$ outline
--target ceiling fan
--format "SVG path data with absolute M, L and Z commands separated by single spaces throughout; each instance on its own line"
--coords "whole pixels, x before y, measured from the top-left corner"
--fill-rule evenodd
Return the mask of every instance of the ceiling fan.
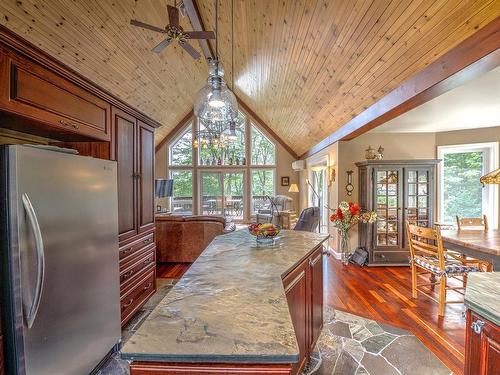
M 199 59 L 200 55 L 188 42 L 189 39 L 215 39 L 215 35 L 213 31 L 184 31 L 179 23 L 179 9 L 173 6 L 167 5 L 169 24 L 162 28 L 147 24 L 143 22 L 131 19 L 130 24 L 134 26 L 140 27 L 164 34 L 166 34 L 166 38 L 153 48 L 152 52 L 159 53 L 174 41 L 177 41 L 179 45 L 195 59 Z

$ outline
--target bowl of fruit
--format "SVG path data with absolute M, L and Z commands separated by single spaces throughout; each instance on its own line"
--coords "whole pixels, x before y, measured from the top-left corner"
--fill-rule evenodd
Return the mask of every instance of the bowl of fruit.
M 251 235 L 255 236 L 258 244 L 273 244 L 276 238 L 280 232 L 280 227 L 274 224 L 270 223 L 254 223 L 250 225 L 249 224 L 248 229 Z

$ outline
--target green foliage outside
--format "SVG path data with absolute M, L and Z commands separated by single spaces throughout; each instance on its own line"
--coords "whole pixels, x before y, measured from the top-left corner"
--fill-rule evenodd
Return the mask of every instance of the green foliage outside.
M 444 218 L 445 222 L 455 222 L 455 216 L 466 217 L 480 217 L 482 214 L 482 187 L 479 181 L 482 174 L 483 156 L 481 152 L 465 152 L 463 153 L 451 153 L 445 154 L 443 163 L 444 165 Z
M 244 172 L 229 172 L 215 171 L 213 172 L 203 172 L 201 176 L 201 188 L 202 196 L 207 197 L 225 196 L 242 197 L 244 193 Z M 229 144 L 226 148 L 215 147 L 199 148 L 200 157 L 204 165 L 212 164 L 212 160 L 221 160 L 223 165 L 230 165 L 232 160 L 234 166 L 237 157 L 241 162 L 245 156 L 245 127 L 237 128 L 238 140 Z M 252 165 L 275 165 L 275 145 L 252 123 L 251 130 L 251 157 Z M 184 134 L 171 146 L 171 165 L 192 166 L 192 135 L 191 128 L 188 128 Z M 273 169 L 255 169 L 251 171 L 252 196 L 275 195 L 275 178 Z M 171 176 L 174 180 L 174 197 L 192 197 L 193 191 L 193 178 L 191 170 L 176 170 L 171 172 Z M 239 120 L 244 121 L 244 117 Z

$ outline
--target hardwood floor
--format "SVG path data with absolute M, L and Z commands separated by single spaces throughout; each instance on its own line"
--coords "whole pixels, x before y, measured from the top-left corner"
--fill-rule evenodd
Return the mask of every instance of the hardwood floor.
M 157 278 L 174 279 L 180 279 L 187 270 L 188 270 L 192 263 L 157 263 Z
M 465 336 L 465 319 L 462 314 L 464 310 L 464 304 L 455 304 L 447 305 L 445 316 L 440 318 L 437 314 L 438 304 L 421 293 L 416 300 L 411 297 L 411 275 L 409 267 L 359 267 L 354 265 L 344 266 L 337 260 L 329 256 L 324 263 L 325 303 L 337 309 L 345 311 L 371 319 L 403 328 L 412 332 L 450 368 L 457 375 L 463 374 Z M 448 292 L 448 300 L 457 300 L 464 297 L 455 292 Z

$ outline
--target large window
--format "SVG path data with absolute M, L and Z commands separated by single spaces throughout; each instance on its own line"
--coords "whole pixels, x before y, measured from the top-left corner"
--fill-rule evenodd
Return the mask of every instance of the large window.
M 275 165 L 275 146 L 256 126 L 252 124 L 251 128 L 251 161 L 252 165 Z
M 276 146 L 271 140 L 259 127 L 257 123 L 252 123 L 248 116 L 240 112 L 237 122 L 236 132 L 237 140 L 225 143 L 224 147 L 216 144 L 220 141 L 198 142 L 198 147 L 193 147 L 193 135 L 195 131 L 199 131 L 201 136 L 207 125 L 198 121 L 190 121 L 174 140 L 169 144 L 168 161 L 169 176 L 174 179 L 174 192 L 170 204 L 170 210 L 175 214 L 190 214 L 223 215 L 239 221 L 249 221 L 259 208 L 263 207 L 266 195 L 273 196 L 276 192 Z
M 447 223 L 454 223 L 457 217 L 480 217 L 486 214 L 492 227 L 497 227 L 498 196 L 497 189 L 494 185 L 482 186 L 479 180 L 481 176 L 498 167 L 498 143 L 483 143 L 479 144 L 444 146 L 438 147 L 438 156 L 442 161 L 439 174 L 439 203 L 440 213 L 439 221 Z
M 231 166 L 246 165 L 246 150 L 245 133 L 246 128 L 245 123 L 246 120 L 245 115 L 240 112 L 237 121 L 236 133 L 237 139 L 231 142 L 226 145 L 224 142 L 210 145 L 206 143 L 202 143 L 199 148 L 199 166 Z M 205 125 L 201 120 L 199 123 L 199 130 L 202 132 L 207 129 Z
M 175 166 L 188 166 L 192 165 L 192 127 L 190 123 L 183 133 L 170 145 L 169 150 L 169 157 L 170 165 Z
M 193 213 L 193 174 L 192 170 L 170 170 L 170 176 L 174 181 L 173 190 L 173 194 L 171 206 L 171 210 L 174 214 L 181 215 L 189 215 Z

